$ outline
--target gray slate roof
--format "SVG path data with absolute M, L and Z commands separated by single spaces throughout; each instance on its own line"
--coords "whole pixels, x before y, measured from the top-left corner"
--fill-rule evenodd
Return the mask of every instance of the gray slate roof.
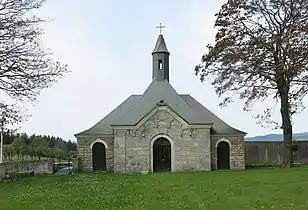
M 163 100 L 166 104 L 189 124 L 212 124 L 212 133 L 225 134 L 238 134 L 242 135 L 246 133 L 233 128 L 227 124 L 203 106 L 190 95 L 179 95 L 168 81 L 153 81 L 146 90 L 143 95 L 132 95 L 129 97 L 122 103 L 105 117 L 89 129 L 80 133 L 76 134 L 76 136 L 81 135 L 91 135 L 112 134 L 113 132 L 111 125 L 135 125 L 156 107 L 157 103 Z
M 160 52 L 165 52 L 170 54 L 167 48 L 165 41 L 163 37 L 163 35 L 159 35 L 155 46 L 153 51 L 152 54 Z

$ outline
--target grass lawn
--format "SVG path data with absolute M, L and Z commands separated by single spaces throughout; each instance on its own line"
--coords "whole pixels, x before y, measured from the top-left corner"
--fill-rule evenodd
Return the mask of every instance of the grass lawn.
M 198 209 L 215 210 L 224 209 L 228 210 L 251 209 L 308 209 L 308 167 L 297 167 L 290 169 L 284 169 L 280 168 L 272 169 L 258 169 L 236 172 L 225 171 L 209 172 L 152 174 L 144 176 L 140 175 L 100 174 L 76 174 L 71 176 L 55 175 L 48 175 L 31 177 L 14 183 L 4 183 L 0 184 L 0 209 L 7 210 L 11 210 L 27 209 L 31 210 L 38 209 L 80 209 L 84 210 L 89 209 L 151 209 L 155 210 L 170 209 Z

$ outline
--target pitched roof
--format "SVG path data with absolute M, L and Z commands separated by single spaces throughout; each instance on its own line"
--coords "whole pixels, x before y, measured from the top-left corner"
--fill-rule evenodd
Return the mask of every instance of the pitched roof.
M 84 131 L 77 134 L 75 134 L 75 136 L 82 135 L 92 135 L 109 134 L 113 134 L 113 130 L 110 124 L 121 117 L 128 109 L 142 97 L 142 95 L 132 95 L 129 97 L 124 101 L 117 107 L 102 119 L 93 126 L 90 128 Z
M 222 134 L 245 134 L 245 133 L 231 127 L 207 109 L 192 97 L 189 95 L 179 95 L 168 81 L 153 81 L 146 90 L 143 95 L 133 95 L 128 98 L 121 104 L 104 118 L 91 128 L 76 135 L 89 135 L 110 134 L 114 133 L 111 125 L 135 125 L 142 119 L 162 100 L 189 124 L 212 124 L 212 132 Z
M 213 123 L 211 132 L 213 133 L 220 134 L 247 134 L 244 132 L 239 130 L 232 127 L 225 122 L 209 110 L 201 104 L 195 99 L 190 95 L 186 94 L 184 95 L 180 95 L 185 102 L 193 109 L 201 115 L 201 114 L 204 115 L 203 118 L 204 120 L 209 121 Z
M 153 51 L 152 54 L 160 52 L 165 52 L 170 54 L 167 48 L 163 35 L 159 35 L 155 46 Z
M 156 106 L 158 102 L 163 101 L 170 107 L 188 123 L 191 124 L 202 124 L 206 123 L 202 117 L 196 112 L 182 99 L 169 82 L 165 81 L 153 81 L 148 87 L 141 98 L 139 102 L 134 104 L 134 106 L 132 107 L 121 117 L 122 119 L 113 123 L 112 125 L 134 125 L 138 123 L 144 116 Z

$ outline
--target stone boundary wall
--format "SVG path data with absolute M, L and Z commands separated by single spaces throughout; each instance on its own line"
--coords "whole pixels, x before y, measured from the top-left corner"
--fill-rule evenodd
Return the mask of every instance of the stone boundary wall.
M 0 164 L 0 180 L 2 180 L 5 176 L 6 173 L 26 173 L 32 170 L 34 170 L 35 175 L 36 174 L 45 173 L 53 173 L 53 161 L 51 160 L 35 160 L 31 161 L 27 161 L 13 162 L 8 162 Z

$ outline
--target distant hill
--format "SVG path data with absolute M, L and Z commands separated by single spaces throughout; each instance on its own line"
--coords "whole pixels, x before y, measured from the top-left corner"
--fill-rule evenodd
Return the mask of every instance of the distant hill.
M 253 137 L 249 137 L 245 138 L 245 141 L 282 141 L 283 137 L 283 135 L 281 134 L 267 134 L 269 135 L 257 136 Z M 302 133 L 296 133 L 292 136 L 294 136 L 294 140 L 308 140 L 308 132 L 304 132 Z

